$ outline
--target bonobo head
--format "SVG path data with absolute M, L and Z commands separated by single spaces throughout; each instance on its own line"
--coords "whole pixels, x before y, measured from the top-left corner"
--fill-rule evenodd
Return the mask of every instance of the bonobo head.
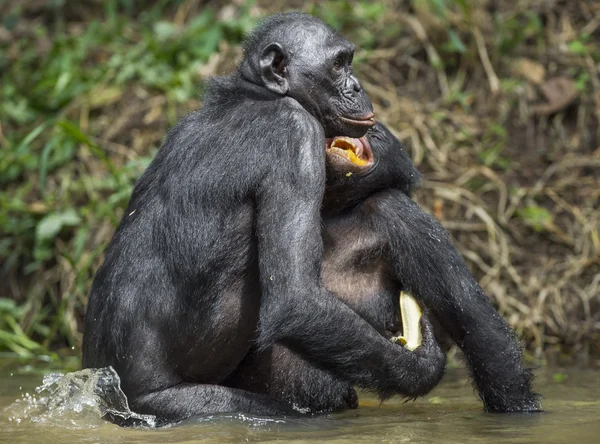
M 292 97 L 320 122 L 324 129 L 326 137 L 341 135 L 360 138 L 374 123 L 374 116 L 371 102 L 363 90 L 359 81 L 352 73 L 352 60 L 354 52 L 354 45 L 342 37 L 322 21 L 307 14 L 294 12 L 274 15 L 268 18 L 247 38 L 244 47 L 244 59 L 240 67 L 241 76 L 248 81 L 261 86 L 279 95 Z
M 382 123 L 378 123 L 367 132 L 366 136 L 356 139 L 345 137 L 338 137 L 327 139 L 326 173 L 327 179 L 324 201 L 324 212 L 329 213 L 335 213 L 359 203 L 375 191 L 392 188 L 396 188 L 410 196 L 421 179 L 421 175 L 414 165 L 410 157 L 399 140 Z

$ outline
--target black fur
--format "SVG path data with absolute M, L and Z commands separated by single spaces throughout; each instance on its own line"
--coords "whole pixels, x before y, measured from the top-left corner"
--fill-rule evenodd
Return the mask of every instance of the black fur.
M 375 161 L 371 167 L 358 167 L 330 152 L 327 159 L 327 183 L 324 202 L 324 256 L 322 276 L 325 286 L 387 338 L 397 334 L 400 327 L 398 297 L 401 290 L 408 290 L 427 307 L 428 313 L 464 352 L 485 409 L 491 412 L 515 412 L 540 410 L 539 396 L 531 391 L 532 373 L 523 366 L 520 347 L 514 333 L 492 306 L 451 243 L 447 233 L 436 220 L 424 212 L 409 197 L 419 180 L 420 175 L 399 141 L 380 123 L 367 133 Z M 321 371 L 278 343 L 272 350 L 249 356 L 230 380 L 229 385 L 270 395 L 314 412 L 343 409 L 356 406 L 356 395 L 347 382 L 327 371 Z M 409 387 L 403 394 L 412 398 L 425 392 Z M 421 375 L 407 375 L 410 385 Z M 421 388 L 433 387 L 420 381 Z
M 353 45 L 312 16 L 294 13 L 271 17 L 249 38 L 243 63 L 233 75 L 211 81 L 203 109 L 186 116 L 169 133 L 162 147 L 135 187 L 127 210 L 107 250 L 105 261 L 95 277 L 88 302 L 83 343 L 83 367 L 115 367 L 133 412 L 156 415 L 160 424 L 214 412 L 291 413 L 290 405 L 268 396 L 224 386 L 254 345 L 264 351 L 277 341 L 314 364 L 352 383 L 386 395 L 426 390 L 441 378 L 445 356 L 426 330 L 426 344 L 416 354 L 389 342 L 361 317 L 323 288 L 320 278 L 323 247 L 320 232 L 322 202 L 325 184 L 325 136 L 334 135 L 362 136 L 373 123 L 371 103 L 352 74 Z

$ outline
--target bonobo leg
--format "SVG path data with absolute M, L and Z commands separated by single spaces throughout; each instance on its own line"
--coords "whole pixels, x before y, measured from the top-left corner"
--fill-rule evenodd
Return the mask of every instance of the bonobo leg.
M 151 414 L 157 417 L 157 426 L 162 426 L 200 415 L 224 413 L 243 413 L 255 415 L 276 416 L 290 415 L 295 416 L 300 415 L 290 405 L 263 394 L 253 393 L 238 389 L 215 385 L 181 383 L 179 385 L 133 398 L 130 402 L 131 411 L 141 414 Z M 109 419 L 120 425 L 135 425 L 112 415 Z
M 236 371 L 224 384 L 230 386 L 257 393 L 267 394 L 278 400 L 283 401 L 308 413 L 317 413 L 335 411 L 358 407 L 358 397 L 352 385 L 348 382 L 336 377 L 331 373 L 317 367 L 281 344 L 276 344 L 264 352 L 252 353 L 242 362 Z
M 405 288 L 426 304 L 444 328 L 465 354 L 481 398 L 487 411 L 495 412 L 540 411 L 539 395 L 531 391 L 532 372 L 523 365 L 521 348 L 513 331 L 492 305 L 452 244 L 447 233 L 435 219 L 423 212 L 415 202 L 398 190 L 387 190 L 371 197 L 364 206 L 365 213 L 371 215 L 372 224 L 376 229 L 389 232 L 391 260 L 398 278 Z

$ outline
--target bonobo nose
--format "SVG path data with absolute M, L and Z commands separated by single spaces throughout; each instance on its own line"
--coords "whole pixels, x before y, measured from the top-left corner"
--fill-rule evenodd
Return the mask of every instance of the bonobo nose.
M 350 83 L 350 88 L 349 88 L 352 92 L 357 93 L 361 92 L 362 90 L 362 86 L 357 78 L 352 75 L 351 75 L 349 79 L 348 80 Z
M 350 80 L 353 84 L 353 91 L 357 93 L 362 91 L 362 87 L 359 80 L 355 77 L 352 74 L 350 77 Z
M 355 76 L 351 75 L 346 79 L 344 87 L 345 91 L 345 94 L 350 94 L 353 96 L 355 96 L 362 91 L 362 87 L 359 80 L 358 80 Z

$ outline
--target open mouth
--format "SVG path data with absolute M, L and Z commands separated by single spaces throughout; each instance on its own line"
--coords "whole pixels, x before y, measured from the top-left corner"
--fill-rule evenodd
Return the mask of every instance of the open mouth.
M 369 165 L 373 162 L 372 150 L 366 137 L 362 137 L 358 139 L 343 136 L 339 136 L 331 139 L 327 139 L 326 149 L 328 153 L 334 154 L 343 158 L 355 165 L 361 167 Z
M 341 120 L 352 125 L 359 126 L 366 126 L 370 128 L 371 127 L 375 125 L 375 115 L 371 113 L 361 118 L 354 118 L 344 117 L 340 116 L 340 120 Z

